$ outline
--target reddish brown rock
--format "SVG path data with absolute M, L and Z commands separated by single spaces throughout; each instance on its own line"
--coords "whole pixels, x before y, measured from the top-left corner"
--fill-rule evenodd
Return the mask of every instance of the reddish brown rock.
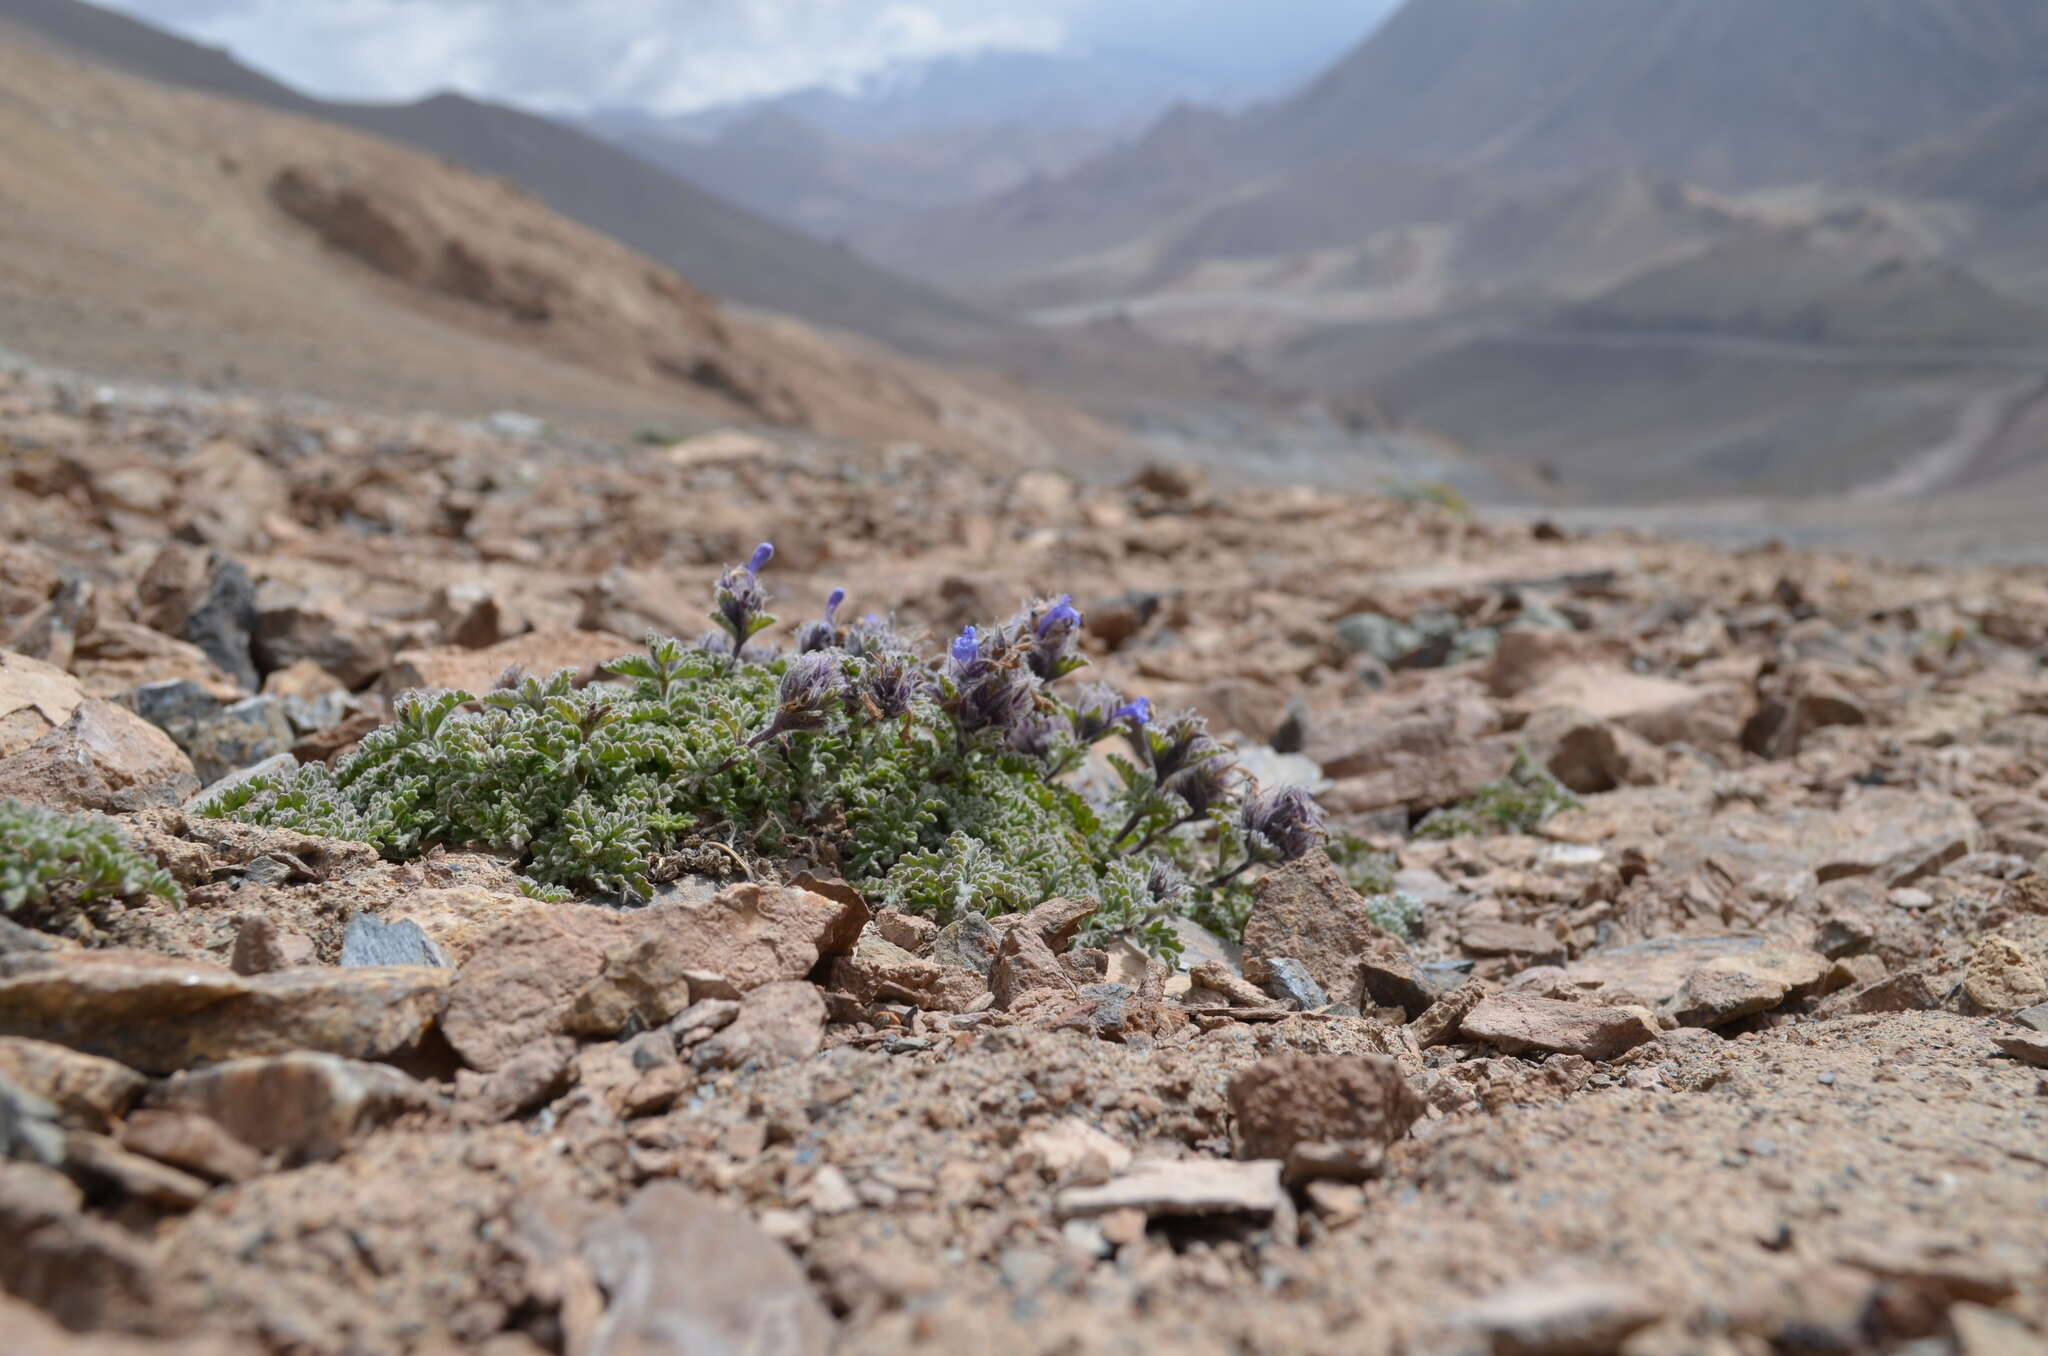
M 1325 853 L 1318 851 L 1269 873 L 1257 884 L 1254 904 L 1244 930 L 1244 978 L 1256 985 L 1264 985 L 1270 977 L 1267 959 L 1285 957 L 1300 961 L 1334 1002 L 1357 1004 L 1360 991 L 1360 959 L 1371 949 L 1392 943 L 1392 938 L 1371 921 L 1364 898 L 1341 878 Z
M 595 908 L 569 905 L 531 909 L 507 920 L 485 938 L 456 972 L 441 1019 L 442 1033 L 470 1068 L 490 1072 L 501 1069 L 532 1043 L 563 1034 L 576 999 L 603 976 L 608 946 L 624 940 L 625 926 L 618 915 Z
M 189 757 L 164 732 L 127 709 L 102 700 L 86 698 L 72 712 L 64 724 L 0 761 L 0 798 L 13 798 L 63 809 L 115 812 L 181 804 L 199 790 L 200 783 Z
M 104 1132 L 126 1114 L 143 1092 L 147 1080 L 123 1064 L 45 1041 L 0 1036 L 0 1077 L 50 1102 L 57 1110 L 60 1124 L 72 1128 Z
M 24 655 L 0 650 L 0 760 L 6 759 L 37 742 L 68 720 L 87 696 L 77 680 L 61 669 Z
M 416 1053 L 442 1007 L 449 973 L 428 967 L 368 967 L 344 970 L 300 970 L 254 977 L 243 977 L 224 967 L 133 951 L 107 950 L 0 962 L 0 1032 L 58 1043 L 112 1059 L 146 1073 L 169 1073 L 206 1061 L 311 1050 L 364 1059 L 404 1058 Z
M 211 1117 L 190 1111 L 146 1108 L 131 1115 L 122 1126 L 118 1138 L 122 1148 L 218 1182 L 242 1182 L 258 1176 L 267 1168 L 263 1155 L 232 1135 Z
M 692 1081 L 677 1056 L 674 1039 L 664 1031 L 648 1031 L 626 1041 L 589 1046 L 577 1055 L 575 1081 L 580 1089 L 602 1100 L 611 1115 L 623 1119 L 657 1114 L 670 1108 Z
M 410 1111 L 425 1109 L 435 1100 L 425 1087 L 394 1068 L 307 1051 L 266 1058 L 233 1060 L 172 1078 L 153 1096 L 152 1105 L 205 1115 L 248 1147 L 298 1163 L 331 1158 L 372 1129 Z
M 1459 1026 L 1465 1038 L 1482 1041 L 1512 1055 L 1535 1050 L 1547 1053 L 1576 1055 L 1593 1060 L 1609 1060 L 1657 1038 L 1657 1028 L 1639 1013 L 1570 1002 L 1521 993 L 1501 993 L 1483 1000 L 1464 1015 Z
M 1814 992 L 1829 971 L 1829 961 L 1815 953 L 1766 948 L 1712 959 L 1693 969 L 1669 1009 L 1681 1025 L 1712 1028 L 1777 1007 L 1787 1001 Z
M 1075 984 L 1039 931 L 1033 927 L 1015 926 L 1004 935 L 989 977 L 988 986 L 998 1010 L 1017 1011 L 1051 999 L 1070 1000 L 1076 991 Z
M 1379 1056 L 1336 1057 L 1289 1053 L 1269 1056 L 1232 1078 L 1228 1086 L 1235 1151 L 1240 1159 L 1281 1159 L 1284 1180 L 1295 1187 L 1314 1179 L 1358 1180 L 1376 1173 L 1386 1149 L 1406 1135 L 1424 1108 L 1392 1059 Z
M 620 637 L 602 631 L 558 630 L 533 631 L 477 650 L 456 645 L 400 651 L 393 657 L 379 685 L 389 694 L 416 688 L 464 690 L 477 693 L 489 691 L 509 668 L 542 678 L 562 669 L 574 670 L 584 682 L 596 676 L 604 663 L 640 648 Z
M 801 980 L 766 984 L 748 993 L 740 1002 L 739 1012 L 731 1023 L 695 1047 L 690 1058 L 697 1068 L 736 1068 L 746 1065 L 770 1068 L 811 1058 L 822 1046 L 827 1013 L 824 998 L 816 986 Z
M 929 1011 L 964 1012 L 988 992 L 988 981 L 976 971 L 919 958 L 895 943 L 871 935 L 863 937 L 851 954 L 834 959 L 831 970 L 831 986 L 849 994 L 864 1004 L 880 1000 L 908 1003 Z

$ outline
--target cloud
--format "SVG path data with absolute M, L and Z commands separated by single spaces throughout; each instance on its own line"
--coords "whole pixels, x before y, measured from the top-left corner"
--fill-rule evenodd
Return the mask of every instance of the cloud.
M 401 100 L 448 88 L 555 112 L 627 105 L 672 113 L 819 84 L 844 88 L 905 62 L 989 50 L 1055 51 L 1070 41 L 1074 15 L 1103 0 L 609 0 L 114 0 L 118 7 L 215 45 L 308 92 L 326 97 Z

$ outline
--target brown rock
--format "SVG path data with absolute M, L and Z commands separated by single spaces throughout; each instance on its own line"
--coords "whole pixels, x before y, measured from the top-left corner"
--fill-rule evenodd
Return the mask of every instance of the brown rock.
M 229 965 L 238 974 L 253 975 L 277 972 L 312 965 L 316 960 L 316 950 L 312 939 L 300 933 L 281 927 L 267 915 L 251 914 L 241 919 Z
M 30 612 L 47 601 L 60 585 L 62 576 L 56 565 L 43 550 L 30 545 L 7 542 L 0 544 L 0 627 Z
M 1027 927 L 1035 930 L 1055 954 L 1066 951 L 1081 927 L 1099 908 L 1097 901 L 1054 898 L 1043 902 L 1021 915 L 999 921 L 998 926 Z
M 261 1152 L 279 1154 L 294 1163 L 332 1158 L 361 1136 L 402 1114 L 430 1106 L 434 1099 L 425 1087 L 395 1068 L 304 1051 L 271 1057 L 233 1060 L 173 1077 L 154 1094 L 151 1105 L 205 1115 L 239 1141 Z
M 1597 794 L 1625 786 L 1655 785 L 1662 782 L 1666 758 L 1662 750 L 1625 727 L 1573 708 L 1553 707 L 1533 713 L 1519 734 L 1530 755 L 1564 786 L 1579 794 Z
M 1386 1149 L 1406 1135 L 1425 1108 L 1392 1059 L 1381 1056 L 1317 1056 L 1288 1052 L 1267 1057 L 1230 1079 L 1227 1095 L 1233 1116 L 1234 1151 L 1240 1159 L 1281 1159 L 1284 1181 L 1295 1187 L 1314 1179 L 1358 1180 L 1376 1174 Z
M 65 1165 L 71 1172 L 92 1178 L 138 1200 L 170 1210 L 188 1210 L 197 1205 L 209 1191 L 208 1183 L 198 1177 L 128 1150 L 109 1137 L 82 1131 L 69 1131 L 65 1137 Z
M 2048 998 L 2048 978 L 2037 958 L 2006 937 L 1994 935 L 1979 939 L 1968 964 L 1963 983 L 1964 996 L 1972 1012 L 2002 1016 L 2039 1003 Z
M 1411 1020 L 1420 1017 L 1434 1005 L 1438 997 L 1436 988 L 1402 945 L 1390 936 L 1383 936 L 1367 947 L 1359 961 L 1361 993 L 1360 1007 L 1373 1006 L 1399 1009 Z
M 0 1036 L 0 1077 L 48 1101 L 57 1110 L 59 1123 L 68 1128 L 104 1132 L 129 1111 L 144 1090 L 147 1081 L 123 1064 L 45 1041 Z
M 1703 963 L 1689 975 L 1681 992 L 1672 1001 L 1670 1012 L 1684 1026 L 1712 1028 L 1770 1009 L 1815 990 L 1829 971 L 1829 962 L 1818 954 L 1769 948 L 1716 958 Z
M 494 1072 L 482 1075 L 468 1070 L 457 1071 L 456 1086 L 459 1109 L 469 1119 L 493 1124 L 516 1117 L 560 1095 L 576 1080 L 577 1044 L 567 1036 L 555 1036 L 530 1043 Z
M 518 913 L 491 932 L 457 971 L 440 1021 L 444 1036 L 471 1068 L 490 1073 L 503 1068 L 532 1043 L 563 1034 L 579 996 L 603 977 L 608 945 L 620 942 L 627 926 L 616 913 L 583 906 L 566 905 Z
M 249 978 L 222 967 L 133 951 L 107 950 L 0 960 L 0 1033 L 49 1041 L 113 1059 L 145 1073 L 169 1073 L 203 1062 L 313 1049 L 363 1059 L 402 1058 L 416 1052 L 445 1000 L 448 972 L 428 967 L 366 967 L 343 970 L 301 970 Z
M 1466 1038 L 1485 1042 L 1511 1055 L 1533 1050 L 1556 1054 L 1571 1054 L 1594 1060 L 1610 1060 L 1657 1037 L 1657 1028 L 1639 1013 L 1570 1002 L 1522 993 L 1502 993 L 1483 1000 L 1464 1016 L 1459 1027 Z
M 586 1230 L 581 1257 L 611 1300 L 590 1342 L 587 1356 L 664 1356 L 685 1350 L 775 1353 L 779 1356 L 825 1356 L 833 1342 L 834 1323 L 791 1254 L 752 1223 L 672 1180 L 646 1185 L 624 1209 Z
M 1906 886 L 1979 849 L 1982 829 L 1966 803 L 1950 795 L 1888 787 L 1858 788 L 1821 830 L 1815 849 L 1817 878 L 1823 883 L 1850 876 L 1873 875 L 1889 886 Z
M 26 1163 L 0 1161 L 0 1273 L 8 1293 L 37 1307 L 69 1328 L 83 1330 L 122 1324 L 141 1326 L 159 1306 L 152 1249 L 128 1230 L 84 1213 L 81 1190 L 56 1170 Z
M 27 748 L 67 722 L 86 696 L 78 681 L 63 670 L 27 656 L 0 650 L 0 762 Z
M 576 1056 L 576 1082 L 580 1088 L 601 1099 L 613 1116 L 625 1119 L 666 1112 L 691 1082 L 676 1054 L 674 1038 L 663 1031 L 648 1031 L 623 1042 L 601 1044 L 585 1048 Z
M 1916 968 L 1892 975 L 1862 989 L 1845 992 L 1830 1000 L 1828 1010 L 1849 1013 L 1876 1013 L 1936 1010 L 1944 1005 L 1945 986 L 1939 985 L 1925 970 Z
M 72 667 L 88 695 L 111 700 L 147 682 L 187 679 L 228 703 L 241 695 L 236 679 L 220 667 L 197 646 L 136 623 L 101 618 L 90 631 L 80 637 Z
M 393 657 L 379 685 L 387 694 L 416 688 L 465 690 L 476 694 L 489 691 L 509 668 L 544 678 L 564 668 L 576 671 L 581 682 L 595 677 L 605 662 L 636 650 L 635 644 L 606 632 L 555 629 L 531 632 L 476 650 L 457 645 L 400 651 Z
M 873 935 L 864 936 L 851 954 L 834 959 L 831 971 L 832 986 L 866 1004 L 881 1000 L 908 1003 L 929 1011 L 964 1013 L 988 992 L 988 982 L 975 971 L 919 958 L 900 946 Z
M 147 1108 L 133 1113 L 121 1127 L 119 1142 L 128 1151 L 183 1169 L 216 1182 L 242 1182 L 260 1175 L 266 1166 L 262 1155 L 230 1134 L 213 1119 L 195 1112 Z
M 1357 1004 L 1360 991 L 1360 959 L 1369 950 L 1393 940 L 1370 920 L 1364 898 L 1343 880 L 1325 853 L 1318 851 L 1275 870 L 1259 881 L 1244 934 L 1244 978 L 1258 986 L 1271 979 L 1267 958 L 1289 957 L 1300 961 L 1334 1002 Z
M 1411 1020 L 1409 1028 L 1418 1049 L 1425 1050 L 1451 1042 L 1457 1037 L 1464 1017 L 1491 994 L 1491 987 L 1479 981 L 1472 981 L 1446 994 L 1419 1016 Z
M 79 704 L 62 726 L 0 761 L 0 798 L 13 798 L 63 809 L 117 812 L 181 804 L 199 790 L 200 783 L 189 757 L 161 730 L 125 708 L 90 697 Z
M 822 1046 L 826 1017 L 826 1002 L 817 987 L 801 979 L 767 984 L 752 990 L 741 999 L 738 1013 L 732 1022 L 693 1049 L 692 1062 L 697 1068 L 735 1068 L 750 1064 L 765 1068 L 803 1061 L 816 1054 Z
M 1070 1001 L 1077 988 L 1039 931 L 1029 926 L 1014 926 L 1004 935 L 989 977 L 988 986 L 997 1009 L 1013 1012 L 1028 1006 L 1036 1006 L 1047 997 Z

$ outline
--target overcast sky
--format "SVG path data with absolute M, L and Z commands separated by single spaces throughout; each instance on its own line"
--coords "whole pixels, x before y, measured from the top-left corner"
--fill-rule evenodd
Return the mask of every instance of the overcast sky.
M 672 113 L 820 84 L 841 86 L 918 59 L 992 49 L 1037 51 L 1127 49 L 1184 66 L 1212 82 L 1274 91 L 1338 56 L 1399 0 L 101 0 L 118 8 L 221 47 L 274 76 L 324 98 L 407 99 L 446 89 L 562 112 L 624 106 Z

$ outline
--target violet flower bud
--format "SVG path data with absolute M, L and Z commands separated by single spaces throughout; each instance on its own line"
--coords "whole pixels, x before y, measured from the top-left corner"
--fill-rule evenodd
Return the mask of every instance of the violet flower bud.
M 1239 821 L 1245 836 L 1247 850 L 1253 859 L 1270 862 L 1296 860 L 1314 849 L 1324 836 L 1321 811 L 1307 790 L 1291 785 L 1271 794 L 1258 794 L 1247 798 L 1240 812 Z
M 875 655 L 865 659 L 858 682 L 851 693 L 851 704 L 859 707 L 871 720 L 882 721 L 898 719 L 908 715 L 919 700 L 930 692 L 931 677 L 913 657 L 900 651 Z
M 746 564 L 728 569 L 719 578 L 715 588 L 712 618 L 732 641 L 731 653 L 735 660 L 740 658 L 749 639 L 775 622 L 775 618 L 766 613 L 767 594 L 760 585 L 758 575 L 775 553 L 770 543 L 761 543 Z
M 841 657 L 830 653 L 813 653 L 798 656 L 790 662 L 779 683 L 777 711 L 769 727 L 749 740 L 750 748 L 778 735 L 819 730 L 825 727 L 845 685 Z
M 1082 614 L 1072 606 L 1071 595 L 1063 595 L 1050 606 L 1032 613 L 1026 631 L 1026 663 L 1042 683 L 1050 683 L 1084 665 L 1088 662 L 1078 651 L 1078 634 L 1083 624 Z
M 829 596 L 822 619 L 805 622 L 798 630 L 795 649 L 800 653 L 807 653 L 839 647 L 840 635 L 835 615 L 847 596 L 843 588 L 835 588 Z

